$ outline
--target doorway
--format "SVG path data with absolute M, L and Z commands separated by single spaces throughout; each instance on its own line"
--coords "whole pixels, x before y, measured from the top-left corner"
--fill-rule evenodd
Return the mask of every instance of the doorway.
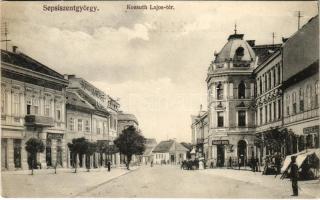
M 217 145 L 217 167 L 222 167 L 224 166 L 225 156 L 225 149 L 224 145 Z
M 52 159 L 51 144 L 51 139 L 47 139 L 46 144 L 46 160 L 47 166 L 52 166 Z
M 239 163 L 240 166 L 245 166 L 247 157 L 247 145 L 246 141 L 242 140 L 241 139 L 238 143 L 238 158 L 240 158 Z
M 19 139 L 15 139 L 14 142 L 14 164 L 15 168 L 21 168 L 21 140 Z

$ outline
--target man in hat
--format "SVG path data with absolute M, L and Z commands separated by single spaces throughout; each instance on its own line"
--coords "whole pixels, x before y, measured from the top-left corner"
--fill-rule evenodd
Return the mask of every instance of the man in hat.
M 292 183 L 293 195 L 291 196 L 298 196 L 298 167 L 296 163 L 296 156 L 292 156 L 291 159 L 290 176 Z

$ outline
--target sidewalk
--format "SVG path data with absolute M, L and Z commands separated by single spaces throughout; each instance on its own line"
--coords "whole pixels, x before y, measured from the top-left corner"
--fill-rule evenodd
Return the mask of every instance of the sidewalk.
M 110 173 L 106 168 L 91 169 L 90 172 L 83 168 L 78 169 L 77 173 L 73 173 L 75 169 L 69 169 L 63 168 L 57 169 L 57 174 L 54 174 L 54 169 L 35 170 L 34 175 L 30 175 L 31 171 L 12 171 L 2 172 L 1 179 L 2 177 L 2 196 L 5 197 L 72 197 L 84 192 L 90 191 L 100 185 L 126 174 L 138 169 L 138 167 L 131 167 L 130 172 L 124 168 L 112 168 Z
M 276 177 L 273 175 L 262 175 L 262 172 L 254 172 L 245 170 L 227 169 L 207 169 L 205 170 L 199 170 L 203 173 L 207 173 L 219 176 L 227 177 L 228 178 L 242 181 L 247 183 L 258 184 L 265 187 L 276 188 L 286 193 L 290 194 L 292 193 L 291 188 L 291 181 L 288 179 L 280 179 L 281 174 Z M 299 181 L 299 185 L 300 189 L 299 191 L 302 196 L 308 198 L 320 198 L 320 179 L 317 180 L 303 181 Z

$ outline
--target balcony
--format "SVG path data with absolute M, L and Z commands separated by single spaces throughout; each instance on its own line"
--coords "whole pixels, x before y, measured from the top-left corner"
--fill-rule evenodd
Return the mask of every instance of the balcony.
M 26 115 L 25 118 L 25 125 L 28 126 L 32 126 L 49 127 L 53 127 L 54 125 L 54 119 L 51 117 L 42 116 L 34 115 Z

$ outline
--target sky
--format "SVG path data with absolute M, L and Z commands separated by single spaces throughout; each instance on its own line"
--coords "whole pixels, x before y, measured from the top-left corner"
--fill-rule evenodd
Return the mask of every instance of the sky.
M 140 128 L 146 138 L 155 138 L 159 141 L 174 138 L 181 142 L 191 142 L 191 115 L 198 114 L 201 103 L 204 111 L 207 106 L 207 93 L 205 80 L 210 63 L 214 58 L 214 51 L 219 52 L 226 42 L 229 35 L 233 33 L 235 22 L 237 26 L 237 32 L 245 34 L 245 39 L 256 40 L 256 44 L 271 44 L 273 31 L 275 35 L 275 42 L 280 43 L 282 37 L 290 37 L 297 29 L 297 11 L 300 10 L 302 14 L 301 23 L 302 25 L 318 13 L 317 2 L 302 2 L 294 1 L 278 2 L 274 1 L 268 2 L 220 2 L 216 1 L 182 2 L 131 2 L 127 1 L 115 2 L 2 2 L 2 20 L 8 23 L 10 45 L 17 45 L 20 51 L 26 54 L 62 74 L 74 74 L 85 79 L 114 98 L 118 98 L 124 112 L 135 114 L 139 121 Z M 100 10 L 96 12 L 49 12 L 43 10 L 43 6 L 59 5 L 80 5 L 95 6 Z M 169 4 L 174 6 L 174 10 L 126 10 L 127 4 L 135 5 L 164 5 Z

